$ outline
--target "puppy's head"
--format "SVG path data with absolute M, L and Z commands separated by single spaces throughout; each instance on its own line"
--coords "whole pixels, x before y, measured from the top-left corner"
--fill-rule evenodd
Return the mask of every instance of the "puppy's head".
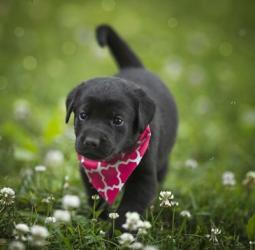
M 152 119 L 155 111 L 155 106 L 152 100 L 146 95 L 144 91 L 138 88 L 131 82 L 115 77 L 107 78 L 95 78 L 79 85 L 70 92 L 66 100 L 66 123 L 68 122 L 72 111 L 74 114 L 74 126 L 76 138 L 75 148 L 78 153 L 88 158 L 98 160 L 109 160 L 115 155 L 126 151 L 132 148 L 135 144 L 139 135 L 145 128 Z

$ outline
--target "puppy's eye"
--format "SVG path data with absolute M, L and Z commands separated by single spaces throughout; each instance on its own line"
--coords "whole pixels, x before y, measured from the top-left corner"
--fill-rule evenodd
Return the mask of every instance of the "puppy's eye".
M 85 120 L 87 117 L 88 115 L 86 114 L 88 113 L 83 112 L 79 113 L 79 120 Z
M 122 126 L 124 123 L 123 119 L 121 117 L 117 116 L 115 116 L 111 122 L 114 126 Z

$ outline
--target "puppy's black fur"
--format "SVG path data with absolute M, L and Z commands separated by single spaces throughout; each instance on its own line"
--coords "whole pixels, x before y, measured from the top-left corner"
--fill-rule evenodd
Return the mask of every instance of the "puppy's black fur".
M 163 84 L 160 79 L 145 69 L 140 61 L 127 45 L 115 32 L 112 28 L 106 25 L 98 26 L 97 33 L 97 37 L 98 43 L 102 46 L 108 46 L 111 52 L 119 66 L 119 73 L 113 77 L 107 77 L 95 78 L 82 83 L 72 90 L 67 97 L 66 104 L 67 111 L 66 120 L 67 123 L 72 112 L 75 112 L 74 124 L 76 139 L 76 151 L 85 156 L 92 159 L 110 159 L 116 154 L 130 150 L 135 145 L 139 135 L 146 127 L 149 123 L 152 132 L 152 136 L 148 150 L 140 163 L 126 183 L 122 200 L 117 211 L 120 216 L 117 222 L 117 226 L 121 227 L 125 219 L 124 215 L 128 211 L 135 211 L 142 214 L 146 208 L 152 201 L 156 193 L 157 186 L 163 179 L 166 174 L 168 165 L 169 154 L 175 142 L 177 127 L 177 115 L 176 106 L 172 97 L 168 89 Z M 82 176 L 88 196 L 89 202 L 92 205 L 91 196 L 96 193 L 90 184 L 84 171 L 80 167 Z

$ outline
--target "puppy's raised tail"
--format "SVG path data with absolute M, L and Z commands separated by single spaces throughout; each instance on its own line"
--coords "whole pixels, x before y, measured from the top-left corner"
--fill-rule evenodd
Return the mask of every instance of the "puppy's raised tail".
M 118 64 L 119 68 L 121 69 L 129 67 L 143 68 L 144 67 L 140 60 L 139 59 L 129 47 L 118 35 L 110 26 L 106 25 L 101 25 L 97 27 L 96 34 L 97 40 L 100 46 L 103 47 L 107 45 L 110 49 L 111 53 L 115 59 Z

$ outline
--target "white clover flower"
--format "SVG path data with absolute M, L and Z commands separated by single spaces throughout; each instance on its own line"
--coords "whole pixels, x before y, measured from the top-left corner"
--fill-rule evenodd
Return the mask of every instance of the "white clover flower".
M 178 202 L 174 201 L 174 196 L 171 191 L 161 191 L 159 197 L 160 202 L 161 200 L 160 206 L 163 207 L 169 207 L 178 206 L 179 204 Z
M 24 177 L 28 179 L 32 179 L 31 178 L 33 175 L 33 171 L 30 169 L 26 169 L 21 172 L 22 177 Z
M 141 221 L 138 231 L 139 236 L 140 235 L 144 235 L 147 234 L 147 230 L 151 228 L 151 223 L 148 221 Z
M 51 195 L 47 197 L 42 199 L 42 202 L 48 204 L 54 201 L 55 201 L 55 199 L 53 195 Z
M 191 168 L 192 169 L 197 168 L 198 164 L 198 162 L 194 159 L 189 159 L 185 161 L 185 165 L 187 168 Z
M 247 177 L 251 178 L 255 180 L 255 171 L 249 171 L 248 173 L 247 171 L 246 177 Z
M 191 214 L 188 210 L 184 210 L 180 212 L 180 214 L 181 216 L 189 219 L 190 217 L 191 219 Z
M 80 198 L 78 196 L 74 195 L 66 195 L 62 198 L 62 202 L 63 208 L 68 209 L 74 209 L 79 207 L 80 205 Z
M 69 222 L 71 220 L 71 216 L 69 212 L 70 211 L 62 210 L 55 210 L 54 213 L 54 215 L 53 215 L 56 219 L 56 221 L 63 222 Z
M 171 204 L 172 207 L 177 206 L 175 207 L 179 206 L 179 202 L 175 201 L 172 201 Z
M 211 233 L 215 235 L 217 235 L 221 234 L 221 230 L 219 228 L 213 227 L 215 228 L 211 228 Z
M 255 171 L 250 171 L 246 173 L 246 176 L 242 183 L 245 187 L 250 188 L 253 186 L 255 186 Z
M 0 190 L 0 202 L 3 206 L 4 205 L 8 206 L 13 204 L 14 202 L 15 197 L 15 193 L 13 189 L 8 187 L 5 187 Z
M 69 182 L 65 181 L 63 187 L 65 189 L 69 188 Z
M 156 246 L 148 245 L 144 247 L 143 250 L 158 250 L 158 248 Z
M 168 237 L 174 244 L 176 241 L 172 235 L 167 235 L 167 239 Z
M 100 230 L 99 233 L 101 236 L 105 236 L 106 233 L 102 230 Z
M 45 162 L 47 166 L 58 166 L 62 164 L 64 160 L 64 157 L 62 152 L 58 150 L 49 150 L 46 155 L 45 158 Z
M 249 241 L 249 245 L 255 245 L 255 241 Z
M 29 232 L 29 227 L 26 225 L 28 224 L 20 223 L 15 226 L 16 231 L 17 231 L 24 234 Z
M 35 166 L 35 171 L 38 172 L 45 172 L 46 171 L 46 167 L 42 165 L 39 165 Z
M 143 248 L 143 244 L 139 242 L 135 242 L 133 243 L 128 247 L 131 249 L 142 249 Z
M 213 227 L 211 229 L 211 234 L 207 234 L 206 237 L 210 239 L 208 240 L 211 241 L 214 243 L 218 243 L 218 239 L 217 236 L 221 234 L 221 230 L 219 228 Z
M 26 241 L 27 239 L 27 235 L 29 232 L 30 231 L 28 226 L 26 224 L 22 223 L 16 225 L 14 230 L 13 233 L 16 239 L 21 239 L 19 240 Z
M 159 200 L 162 200 L 160 201 L 165 200 L 173 200 L 174 198 L 174 196 L 171 191 L 161 191 L 160 193 Z
M 133 235 L 129 233 L 124 233 L 120 235 L 118 240 L 120 245 L 124 246 L 128 246 L 135 240 Z
M 109 215 L 108 215 L 110 219 L 116 220 L 115 219 L 119 218 L 119 214 L 117 213 L 109 213 Z
M 150 222 L 148 221 L 143 221 L 143 222 L 141 226 L 142 228 L 149 229 L 152 227 Z
M 18 120 L 24 120 L 29 116 L 31 112 L 30 109 L 30 105 L 28 101 L 23 99 L 19 99 L 15 101 L 13 110 L 15 118 Z
M 25 246 L 22 242 L 18 241 L 12 241 L 9 245 L 8 249 L 11 250 L 25 250 Z
M 100 198 L 99 195 L 95 194 L 96 195 L 92 195 L 91 198 L 93 200 L 98 200 Z
M 35 239 L 44 239 L 48 237 L 49 235 L 49 233 L 46 227 L 38 225 L 33 225 L 31 228 L 31 234 L 34 238 Z
M 54 224 L 56 222 L 56 218 L 54 217 L 46 217 L 45 220 L 45 224 Z
M 65 176 L 64 181 L 63 189 L 64 188 L 65 189 L 69 188 L 69 176 Z
M 235 177 L 234 173 L 230 171 L 227 171 L 223 173 L 222 178 L 222 184 L 225 186 L 234 186 L 236 183 Z
M 96 218 L 92 218 L 91 221 L 92 223 L 96 223 L 97 221 L 97 219 Z
M 47 228 L 39 225 L 33 225 L 31 228 L 31 236 L 30 241 L 31 241 L 33 245 L 38 246 L 44 246 L 46 243 L 45 239 L 49 236 L 49 232 L 48 232 Z
M 143 228 L 139 228 L 137 234 L 140 235 L 145 235 L 149 232 L 147 230 Z
M 130 231 L 134 231 L 138 230 L 138 229 L 142 224 L 143 223 L 140 218 L 140 215 L 136 212 L 127 212 L 125 216 L 126 216 L 126 220 L 125 224 L 122 225 L 123 228 Z

